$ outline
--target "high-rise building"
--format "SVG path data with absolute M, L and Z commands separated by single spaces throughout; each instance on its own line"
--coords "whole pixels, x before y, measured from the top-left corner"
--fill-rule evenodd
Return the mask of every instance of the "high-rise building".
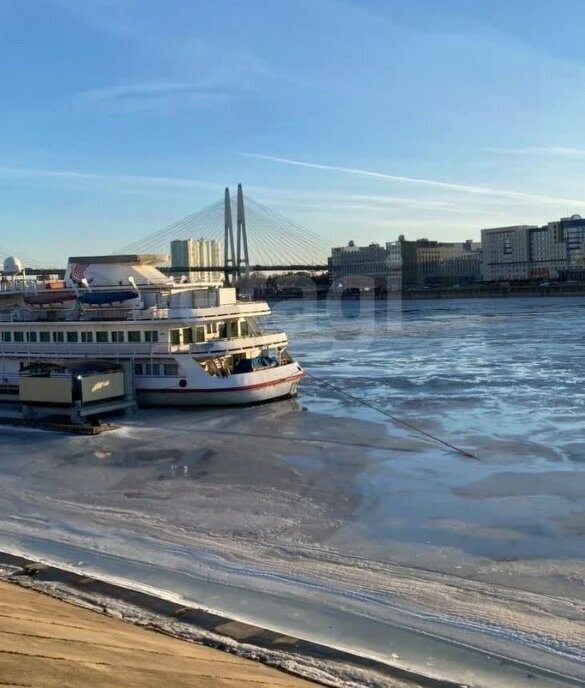
M 190 273 L 186 270 L 185 274 L 195 281 L 218 282 L 222 281 L 221 262 L 221 246 L 218 240 L 198 239 L 178 239 L 171 242 L 171 265 L 175 268 L 217 268 L 206 271 Z
M 576 276 L 582 277 L 585 273 L 585 220 L 578 215 L 573 215 L 541 226 L 527 225 L 486 229 L 482 230 L 483 255 L 482 260 L 483 280 L 488 281 L 506 281 L 554 278 Z
M 397 241 L 387 242 L 384 248 L 377 244 L 360 247 L 351 242 L 345 247 L 333 248 L 330 261 L 333 284 L 340 284 L 357 287 L 370 286 L 396 291 L 411 287 L 464 285 L 479 281 L 481 274 L 481 245 L 470 240 L 460 243 L 447 243 L 421 239 L 409 241 L 402 234 Z
M 482 276 L 484 281 L 508 281 L 528 279 L 530 271 L 530 242 L 531 232 L 538 229 L 536 226 L 526 225 L 517 225 L 482 230 Z
M 332 248 L 331 257 L 331 272 L 333 284 L 337 286 L 366 288 L 371 287 L 385 287 L 388 275 L 387 256 L 387 251 L 378 244 L 373 243 L 367 246 L 357 246 L 351 240 L 347 246 Z
M 417 240 L 416 245 L 417 285 L 431 287 L 461 285 L 474 283 L 481 279 L 481 245 L 471 240 L 463 242 L 441 242 L 425 240 Z
M 397 241 L 387 243 L 390 290 L 396 290 L 412 287 L 424 287 L 451 286 L 457 284 L 469 284 L 479 280 L 481 273 L 481 247 L 479 243 L 469 240 L 457 243 L 447 243 L 424 239 L 409 241 L 402 234 Z
M 400 291 L 405 288 L 415 285 L 417 278 L 417 258 L 416 241 L 407 241 L 404 235 L 400 235 L 397 241 L 387 242 L 386 244 L 388 271 L 388 283 L 390 291 Z

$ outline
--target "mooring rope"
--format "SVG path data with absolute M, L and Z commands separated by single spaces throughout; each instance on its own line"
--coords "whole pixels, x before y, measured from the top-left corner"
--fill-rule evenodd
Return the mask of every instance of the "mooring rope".
M 404 420 L 365 400 L 350 393 L 328 381 L 309 373 L 305 369 L 305 374 L 317 383 L 334 391 L 357 403 L 364 405 L 385 416 L 394 422 L 412 430 L 464 456 L 476 460 L 480 460 L 477 456 L 446 441 Z

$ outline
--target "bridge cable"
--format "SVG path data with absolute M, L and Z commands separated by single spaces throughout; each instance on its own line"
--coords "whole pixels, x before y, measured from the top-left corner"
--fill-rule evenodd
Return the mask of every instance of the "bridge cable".
M 301 234 L 297 233 L 295 229 L 288 226 L 274 219 L 261 216 L 256 216 L 252 210 L 250 213 L 251 218 L 257 217 L 262 218 L 258 221 L 264 226 L 270 227 L 285 239 L 285 245 L 292 245 L 298 247 L 300 243 L 301 253 L 295 262 L 302 264 L 307 261 L 314 261 L 316 252 L 318 254 L 324 253 L 322 247 L 316 245 L 312 240 L 308 240 Z M 294 237 L 294 244 L 292 240 Z
M 265 216 L 257 216 L 253 211 L 249 213 L 252 220 L 258 219 L 258 225 L 263 231 L 265 236 L 269 236 L 277 242 L 280 250 L 287 248 L 285 255 L 285 260 L 280 264 L 302 264 L 314 258 L 314 252 L 315 248 L 308 243 L 304 238 L 290 232 L 289 228 L 283 227 L 281 223 L 275 223 L 273 219 Z M 296 253 L 291 252 L 296 248 Z M 292 238 L 296 239 L 293 244 Z M 298 252 L 300 247 L 300 253 Z
M 353 401 L 368 407 L 397 423 L 422 435 L 450 449 L 463 456 L 480 461 L 479 457 L 436 436 L 431 433 L 420 428 L 409 422 L 397 417 L 372 403 L 365 400 L 350 393 L 328 381 L 309 373 L 305 370 L 306 375 L 320 385 L 327 387 Z
M 246 196 L 245 200 L 251 265 L 268 265 L 272 264 L 287 265 L 316 264 L 315 260 L 328 253 L 325 240 L 282 215 Z M 168 255 L 170 241 L 181 238 L 211 238 L 222 241 L 224 229 L 224 200 L 220 200 L 147 236 L 126 246 L 119 252 L 163 252 Z M 234 196 L 232 203 L 234 227 L 237 221 L 236 212 L 236 200 Z M 318 260 L 319 264 L 325 260 Z
M 329 246 L 327 241 L 315 233 L 305 228 L 268 207 L 263 205 L 252 199 L 246 197 L 247 207 L 250 211 L 264 217 L 269 218 L 271 222 L 283 228 L 288 235 L 293 234 L 297 237 L 303 237 L 305 244 L 311 246 L 313 251 L 329 253 Z

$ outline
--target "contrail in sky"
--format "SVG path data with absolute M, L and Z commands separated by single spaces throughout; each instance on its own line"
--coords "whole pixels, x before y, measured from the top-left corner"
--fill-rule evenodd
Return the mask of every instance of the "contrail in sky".
M 556 204 L 585 205 L 585 200 L 562 198 L 516 191 L 479 186 L 459 184 L 427 179 L 393 175 L 355 168 L 321 164 L 267 155 L 250 153 L 241 153 L 243 156 L 295 166 L 343 173 L 399 182 L 421 185 L 472 194 L 531 200 L 535 200 L 543 203 Z

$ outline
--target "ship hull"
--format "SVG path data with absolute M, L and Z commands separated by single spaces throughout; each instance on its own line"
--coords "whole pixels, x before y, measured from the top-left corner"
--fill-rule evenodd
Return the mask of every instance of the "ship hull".
M 206 388 L 137 389 L 137 398 L 140 405 L 149 406 L 225 406 L 246 405 L 269 402 L 279 399 L 295 397 L 302 374 L 298 374 L 287 378 L 244 386 L 220 388 Z

